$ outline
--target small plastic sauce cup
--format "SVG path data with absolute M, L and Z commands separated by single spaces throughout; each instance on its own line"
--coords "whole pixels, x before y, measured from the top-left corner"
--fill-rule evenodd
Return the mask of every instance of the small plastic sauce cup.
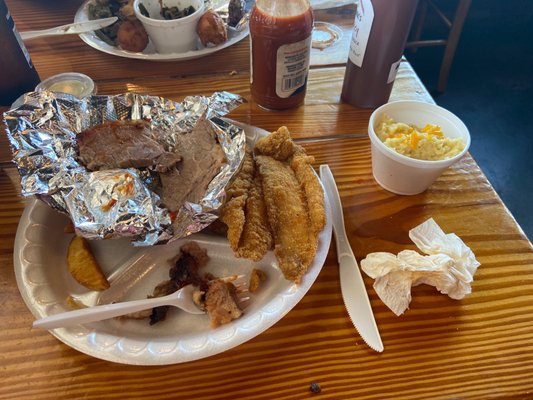
M 70 72 L 56 75 L 48 78 L 41 82 L 35 89 L 37 91 L 47 90 L 57 92 L 67 93 L 75 96 L 81 98 L 96 94 L 96 87 L 93 80 L 89 76 L 79 73 Z

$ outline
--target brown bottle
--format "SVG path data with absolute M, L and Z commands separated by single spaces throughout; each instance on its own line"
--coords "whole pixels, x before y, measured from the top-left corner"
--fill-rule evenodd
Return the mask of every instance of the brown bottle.
M 2 49 L 2 55 L 0 58 L 0 105 L 5 106 L 9 106 L 22 94 L 29 91 L 33 91 L 35 87 L 40 81 L 39 77 L 32 63 L 28 53 L 21 38 L 16 29 L 14 22 L 4 1 L 0 0 L 0 49 Z
M 367 108 L 376 108 L 386 103 L 389 98 L 417 6 L 419 0 L 360 0 L 357 8 L 355 24 L 350 46 L 350 50 L 343 85 L 341 97 L 344 101 L 356 107 Z

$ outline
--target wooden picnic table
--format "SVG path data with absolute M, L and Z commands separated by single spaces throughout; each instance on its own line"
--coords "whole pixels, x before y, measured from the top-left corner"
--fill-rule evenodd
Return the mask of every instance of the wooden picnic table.
M 13 165 L 6 135 L 0 136 L 0 325 L 0 399 L 135 399 L 299 399 L 315 397 L 322 399 L 524 399 L 533 397 L 533 247 L 470 154 L 446 171 L 425 193 L 413 196 L 399 196 L 382 189 L 372 178 L 369 138 L 356 133 L 366 133 L 371 110 L 355 108 L 339 100 L 354 9 L 346 8 L 316 11 L 316 18 L 336 23 L 344 29 L 341 42 L 327 51 L 314 50 L 305 105 L 285 112 L 266 112 L 250 100 L 248 37 L 226 49 L 196 60 L 164 62 L 142 61 L 106 54 L 90 47 L 76 35 L 35 40 L 26 44 L 42 80 L 57 73 L 73 71 L 87 74 L 95 80 L 100 95 L 135 92 L 160 96 L 178 101 L 189 95 L 208 95 L 219 90 L 237 93 L 249 101 L 228 115 L 235 120 L 271 131 L 285 124 L 314 158 L 314 166 L 330 164 L 342 198 L 346 229 L 358 261 L 371 252 L 414 249 L 407 232 L 432 216 L 445 232 L 457 234 L 472 249 L 481 265 L 476 272 L 471 294 L 461 300 L 453 300 L 426 284 L 413 288 L 410 309 L 399 318 L 383 304 L 374 291 L 372 279 L 365 275 L 365 282 L 385 349 L 383 353 L 376 353 L 365 344 L 352 325 L 342 301 L 334 240 L 319 276 L 302 300 L 275 325 L 247 342 L 219 354 L 191 362 L 160 366 L 125 365 L 93 358 L 62 343 L 46 331 L 31 329 L 34 318 L 20 295 L 13 266 L 16 230 L 28 199 L 21 197 L 18 173 Z M 6 1 L 20 31 L 42 29 L 71 22 L 82 2 L 70 0 L 46 1 L 10 0 Z M 402 63 L 391 98 L 433 101 L 407 61 Z M 311 393 L 310 384 L 320 384 L 321 393 Z M 482 140 L 482 132 L 471 132 L 473 140 Z

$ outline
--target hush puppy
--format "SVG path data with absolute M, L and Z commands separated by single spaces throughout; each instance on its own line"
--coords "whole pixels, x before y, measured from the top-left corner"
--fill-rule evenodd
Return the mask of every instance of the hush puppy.
M 125 20 L 120 26 L 117 33 L 117 41 L 120 47 L 125 50 L 135 52 L 140 52 L 144 50 L 148 44 L 149 39 L 147 34 L 141 22 L 137 20 Z

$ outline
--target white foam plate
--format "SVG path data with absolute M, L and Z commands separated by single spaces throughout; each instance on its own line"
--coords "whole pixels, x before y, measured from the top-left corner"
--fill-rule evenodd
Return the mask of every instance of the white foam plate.
M 151 40 L 147 47 L 141 52 L 135 52 L 127 51 L 115 46 L 110 45 L 102 40 L 93 32 L 84 33 L 79 35 L 82 40 L 90 46 L 102 52 L 117 56 L 128 58 L 155 61 L 181 61 L 190 60 L 203 57 L 229 47 L 245 38 L 249 33 L 248 27 L 239 32 L 228 28 L 228 40 L 222 44 L 212 47 L 203 47 L 199 41 L 198 48 L 199 49 L 181 53 L 167 53 L 163 54 L 157 53 Z M 88 0 L 82 4 L 75 15 L 74 22 L 83 22 L 89 20 L 88 7 L 95 0 Z
M 147 320 L 110 320 L 49 331 L 57 338 L 69 346 L 91 356 L 119 363 L 139 365 L 157 365 L 181 363 L 211 356 L 235 347 L 257 336 L 280 320 L 300 301 L 315 281 L 326 259 L 330 245 L 332 230 L 329 205 L 326 198 L 327 223 L 320 235 L 317 253 L 313 262 L 299 286 L 284 279 L 272 251 L 259 262 L 235 258 L 226 238 L 198 234 L 166 245 L 147 248 L 133 248 L 127 239 L 92 241 L 91 246 L 112 286 L 104 292 L 88 291 L 71 277 L 67 269 L 66 254 L 72 235 L 63 233 L 68 218 L 39 201 L 33 199 L 23 212 L 17 231 L 14 250 L 14 265 L 18 287 L 25 302 L 35 317 L 39 318 L 70 310 L 66 302 L 68 296 L 79 298 L 89 305 L 145 298 L 151 293 L 156 284 L 168 278 L 169 265 L 167 261 L 173 257 L 183 243 L 193 240 L 208 251 L 210 261 L 205 270 L 221 277 L 236 274 L 249 274 L 253 268 L 261 268 L 269 278 L 251 298 L 241 318 L 215 329 L 210 328 L 208 315 L 191 315 L 174 308 L 169 311 L 166 320 L 150 326 Z M 246 130 L 251 143 L 265 132 L 257 128 Z

